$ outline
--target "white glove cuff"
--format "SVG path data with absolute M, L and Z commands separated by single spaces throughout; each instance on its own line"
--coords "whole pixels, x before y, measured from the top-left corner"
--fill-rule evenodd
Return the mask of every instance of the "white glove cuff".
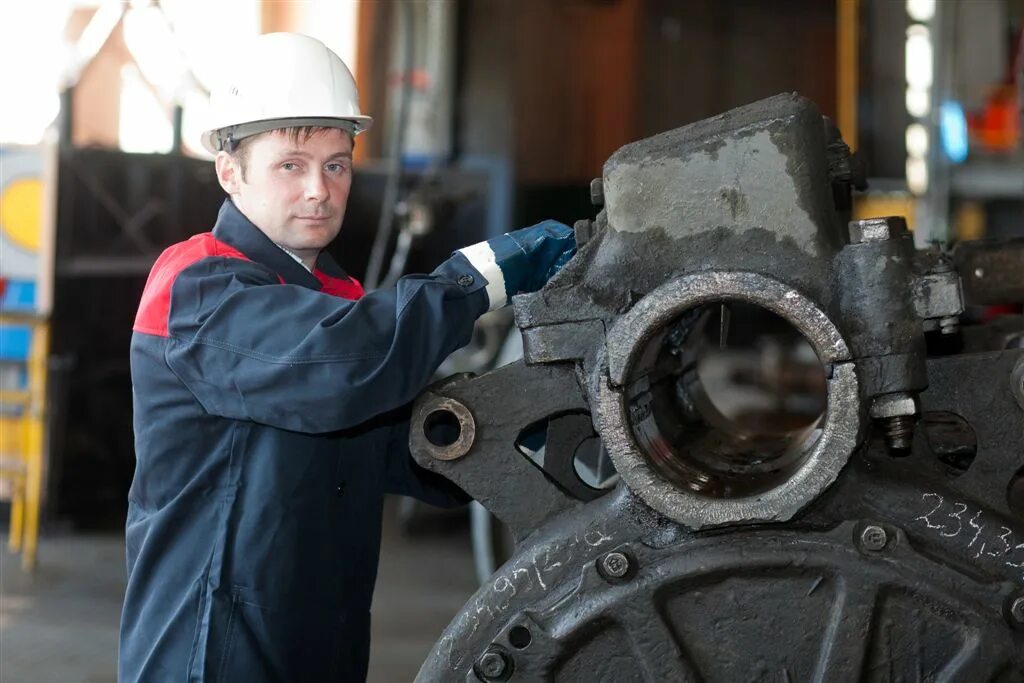
M 489 300 L 489 311 L 494 311 L 507 305 L 508 299 L 506 294 L 505 279 L 500 267 L 496 261 L 494 251 L 487 242 L 482 242 L 457 250 L 469 260 L 471 264 L 487 281 L 486 290 Z

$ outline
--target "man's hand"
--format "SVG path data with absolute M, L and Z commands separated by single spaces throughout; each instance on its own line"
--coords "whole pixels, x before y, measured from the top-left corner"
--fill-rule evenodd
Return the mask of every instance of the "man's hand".
M 576 244 L 572 228 L 556 221 L 548 220 L 533 226 L 517 230 L 478 244 L 459 250 L 488 281 L 487 291 L 490 301 L 490 311 L 505 306 L 514 294 L 534 292 L 543 287 L 575 254 Z

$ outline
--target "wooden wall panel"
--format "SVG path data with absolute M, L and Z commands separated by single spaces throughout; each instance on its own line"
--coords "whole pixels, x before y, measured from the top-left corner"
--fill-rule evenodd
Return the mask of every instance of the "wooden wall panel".
M 524 0 L 516 17 L 512 59 L 516 165 L 519 181 L 525 184 L 570 184 L 584 182 L 600 174 L 602 162 L 617 148 L 635 138 L 637 103 L 636 71 L 639 67 L 639 30 L 644 4 L 642 0 L 620 0 L 616 2 Z
M 824 0 L 788 0 L 783 3 L 766 3 L 761 0 L 686 0 L 647 0 L 648 10 L 642 32 L 642 65 L 635 76 L 640 81 L 641 135 L 646 136 L 721 113 L 725 110 L 782 92 L 797 91 L 815 101 L 826 116 L 836 112 L 835 67 L 835 4 Z

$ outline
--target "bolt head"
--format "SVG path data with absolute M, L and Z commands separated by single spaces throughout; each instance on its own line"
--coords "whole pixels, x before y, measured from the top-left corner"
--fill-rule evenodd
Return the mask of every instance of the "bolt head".
M 577 248 L 581 248 L 592 239 L 594 231 L 594 223 L 588 219 L 581 219 L 574 222 L 574 234 L 577 244 Z
M 917 400 L 913 395 L 899 392 L 898 393 L 886 394 L 876 397 L 872 403 L 870 410 L 871 417 L 877 419 L 906 416 L 912 416 L 917 414 Z
M 849 227 L 850 243 L 855 244 L 884 241 L 898 238 L 907 233 L 906 220 L 900 216 L 890 216 L 851 221 Z
M 602 207 L 604 204 L 604 199 L 603 178 L 594 178 L 590 184 L 590 196 L 593 207 Z
M 865 550 L 874 551 L 880 551 L 886 546 L 888 539 L 885 529 L 876 525 L 868 525 L 862 531 L 860 537 L 861 545 Z
M 487 650 L 480 658 L 477 662 L 477 668 L 480 674 L 487 680 L 496 680 L 501 678 L 505 674 L 507 667 L 507 662 L 504 656 L 499 652 L 495 650 Z
M 1013 620 L 1018 624 L 1024 625 L 1024 597 L 1018 597 L 1012 601 L 1010 608 L 1010 614 Z
M 601 559 L 601 567 L 605 575 L 610 578 L 619 579 L 624 578 L 628 573 L 630 569 L 630 560 L 624 553 L 618 552 L 610 552 Z

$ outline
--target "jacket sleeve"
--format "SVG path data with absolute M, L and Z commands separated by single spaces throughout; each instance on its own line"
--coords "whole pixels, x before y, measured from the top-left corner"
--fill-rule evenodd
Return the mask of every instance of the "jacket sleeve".
M 441 507 L 455 507 L 469 503 L 473 499 L 451 481 L 440 475 L 422 468 L 413 460 L 409 447 L 409 421 L 405 420 L 394 428 L 393 435 L 389 446 L 385 488 L 385 492 L 412 497 L 429 504 Z
M 403 277 L 394 288 L 373 292 L 354 302 L 295 285 L 279 284 L 273 272 L 245 260 L 211 257 L 193 264 L 180 273 L 172 286 L 165 359 L 172 370 L 208 412 L 227 418 L 247 420 L 304 433 L 319 433 L 348 428 L 409 402 L 422 390 L 446 355 L 469 342 L 475 319 L 487 310 L 486 280 L 458 253 L 429 275 Z

